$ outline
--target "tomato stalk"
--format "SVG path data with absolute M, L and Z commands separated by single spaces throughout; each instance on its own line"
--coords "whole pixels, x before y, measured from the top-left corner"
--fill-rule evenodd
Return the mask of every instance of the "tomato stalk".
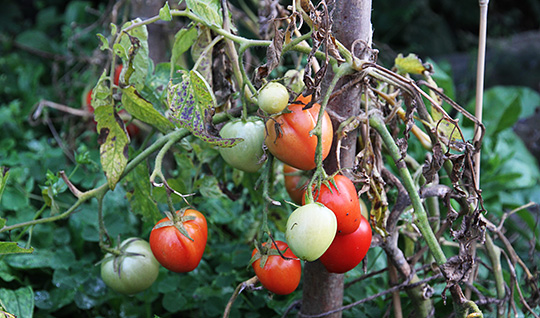
M 332 80 L 321 103 L 321 106 L 318 114 L 317 123 L 310 133 L 310 136 L 316 135 L 318 140 L 315 153 L 316 170 L 308 184 L 307 189 L 312 189 L 315 182 L 316 182 L 316 188 L 320 190 L 321 179 L 326 179 L 327 175 L 322 166 L 323 160 L 322 137 L 322 127 L 323 117 L 331 95 L 339 80 L 344 76 L 351 73 L 353 70 L 348 62 L 339 66 L 334 68 L 335 75 Z M 305 198 L 307 204 L 314 202 L 312 191 L 306 191 Z
M 403 183 L 411 200 L 415 212 L 416 220 L 416 224 L 425 239 L 430 250 L 435 259 L 436 262 L 439 266 L 445 264 L 447 261 L 446 257 L 439 244 L 429 224 L 426 211 L 423 206 L 417 190 L 409 171 L 401 157 L 401 153 L 399 149 L 385 125 L 383 120 L 380 114 L 375 113 L 369 117 L 369 123 L 380 135 L 390 154 L 396 165 L 403 180 Z

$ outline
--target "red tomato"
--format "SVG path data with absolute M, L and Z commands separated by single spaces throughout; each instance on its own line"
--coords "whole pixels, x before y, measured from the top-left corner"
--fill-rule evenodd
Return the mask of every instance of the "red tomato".
M 192 241 L 181 233 L 177 228 L 171 225 L 152 229 L 149 240 L 150 246 L 153 253 L 160 264 L 171 271 L 176 272 L 188 272 L 194 270 L 200 262 L 207 242 L 207 225 L 205 217 L 198 211 L 191 209 L 187 209 L 184 214 L 184 217 L 191 216 L 195 216 L 194 220 L 185 221 L 183 224 L 189 235 L 194 240 Z M 169 218 L 162 218 L 156 225 L 169 220 Z M 181 212 L 177 210 L 177 214 Z
M 279 115 L 268 120 L 266 124 L 266 131 L 265 142 L 270 152 L 277 158 L 283 162 L 296 168 L 303 170 L 310 170 L 316 167 L 315 160 L 315 152 L 318 140 L 316 136 L 310 136 L 310 131 L 315 127 L 320 109 L 320 104 L 314 104 L 309 110 L 301 110 L 305 106 L 301 104 L 290 104 L 287 108 L 292 112 Z M 332 143 L 333 135 L 333 130 L 330 118 L 326 112 L 323 114 L 322 131 L 322 140 L 323 160 L 328 155 Z M 311 96 L 297 99 L 306 103 L 311 100 Z
M 313 197 L 316 201 L 321 203 L 333 211 L 337 219 L 337 235 L 349 234 L 355 231 L 358 227 L 360 223 L 361 209 L 356 189 L 353 183 L 346 177 L 342 175 L 336 175 L 334 178 L 337 188 L 329 181 L 331 190 L 325 184 L 321 185 L 320 193 L 314 192 Z M 303 195 L 302 200 L 303 204 L 305 204 L 305 198 Z
M 117 85 L 119 84 L 119 80 L 120 76 L 123 66 L 124 65 L 120 64 L 115 67 L 114 78 L 113 82 L 116 86 Z
M 286 190 L 294 203 L 298 204 L 302 204 L 302 198 L 304 194 L 305 190 L 304 188 L 307 183 L 307 179 L 300 175 L 287 175 L 293 173 L 301 171 L 284 163 L 283 168 L 284 178 L 284 182 Z
M 344 273 L 352 269 L 358 265 L 366 255 L 371 243 L 372 235 L 372 231 L 368 221 L 362 216 L 360 216 L 360 224 L 357 230 L 351 234 L 343 235 L 337 235 L 332 243 L 325 253 L 319 258 L 323 265 L 324 265 L 328 272 L 335 273 Z
M 264 287 L 275 294 L 284 295 L 292 293 L 299 285 L 301 274 L 301 263 L 299 259 L 289 260 L 285 260 L 279 255 L 269 255 L 264 267 L 260 267 L 260 258 L 251 264 L 259 280 Z M 285 242 L 281 241 L 276 241 L 276 242 L 277 246 L 285 257 L 296 258 L 296 257 Z M 254 249 L 252 253 L 252 257 L 256 254 L 257 249 Z M 271 249 L 275 250 L 276 246 L 274 243 Z M 267 245 L 263 242 L 263 246 Z

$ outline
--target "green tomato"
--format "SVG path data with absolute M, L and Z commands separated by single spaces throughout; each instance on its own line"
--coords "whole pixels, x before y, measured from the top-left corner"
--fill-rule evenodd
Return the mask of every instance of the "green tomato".
M 127 294 L 131 295 L 145 290 L 151 286 L 157 278 L 159 273 L 159 264 L 151 251 L 149 243 L 142 239 L 138 238 L 128 238 L 121 243 L 120 248 L 122 255 L 116 256 L 109 253 L 105 255 L 104 260 L 101 264 L 101 276 L 106 285 L 118 293 Z
M 334 239 L 337 229 L 337 221 L 335 215 L 330 209 L 319 203 L 311 203 L 298 208 L 289 216 L 286 227 L 286 239 L 292 252 L 299 258 L 306 261 L 313 261 L 319 258 L 328 248 Z
M 259 108 L 269 114 L 273 114 L 281 112 L 288 104 L 289 99 L 289 95 L 286 87 L 279 83 L 274 82 L 270 82 L 261 89 L 258 96 L 258 104 Z
M 248 172 L 257 172 L 264 162 L 259 163 L 260 160 L 264 153 L 263 149 L 263 145 L 265 134 L 265 126 L 262 120 L 255 117 L 251 117 L 246 121 L 238 120 L 227 123 L 221 130 L 220 133 L 221 137 L 226 138 L 241 138 L 245 140 L 230 148 L 219 148 L 219 151 L 224 160 L 230 165 L 238 169 Z

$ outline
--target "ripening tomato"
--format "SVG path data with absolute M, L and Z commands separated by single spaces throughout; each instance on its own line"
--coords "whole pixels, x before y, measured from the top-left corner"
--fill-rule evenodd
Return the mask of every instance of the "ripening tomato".
M 115 67 L 115 69 L 113 83 L 116 85 L 120 84 L 119 83 L 120 76 L 124 65 L 120 64 Z
M 320 258 L 321 263 L 324 265 L 328 272 L 335 273 L 344 273 L 354 268 L 360 263 L 367 253 L 370 247 L 372 238 L 372 231 L 369 222 L 362 216 L 360 216 L 360 224 L 357 230 L 351 234 L 343 235 L 337 235 L 330 246 Z
M 177 228 L 172 225 L 161 227 L 156 226 L 162 223 L 170 220 L 167 217 L 160 220 L 152 230 L 149 239 L 151 249 L 154 255 L 160 264 L 171 271 L 176 272 L 188 272 L 194 270 L 200 262 L 207 242 L 207 223 L 205 217 L 198 211 L 191 209 L 187 209 L 184 214 L 184 218 L 192 216 L 196 219 L 184 221 L 183 224 L 189 235 L 194 240 L 192 241 L 181 233 Z M 176 213 L 181 213 L 181 210 Z
M 299 285 L 301 274 L 301 262 L 297 259 L 287 260 L 278 255 L 269 255 L 264 267 L 261 267 L 261 258 L 252 263 L 252 266 L 261 284 L 268 290 L 279 295 L 286 295 L 292 293 Z M 292 258 L 296 258 L 296 257 L 286 243 L 282 241 L 276 241 L 276 244 L 272 244 L 271 250 L 276 250 L 276 245 L 285 257 Z M 252 257 L 257 253 L 257 249 L 254 249 L 252 253 Z M 266 246 L 265 242 L 262 247 Z
M 302 204 L 302 198 L 304 194 L 306 185 L 308 181 L 306 177 L 294 173 L 300 173 L 302 170 L 297 169 L 286 164 L 284 164 L 283 167 L 284 178 L 284 182 L 286 190 L 294 203 L 298 204 Z
M 320 192 L 314 191 L 313 196 L 314 200 L 323 204 L 331 210 L 333 211 L 337 219 L 337 234 L 339 235 L 352 233 L 357 229 L 360 223 L 361 209 L 356 189 L 351 180 L 342 175 L 336 175 L 334 179 L 337 190 L 330 180 L 328 181 L 330 185 L 330 190 L 325 184 L 321 185 Z M 303 198 L 303 204 L 305 204 L 305 198 Z
M 328 248 L 336 236 L 337 222 L 334 213 L 329 209 L 320 203 L 311 203 L 298 208 L 289 216 L 286 226 L 286 238 L 293 253 L 303 260 L 309 261 L 313 261 L 319 258 Z
M 137 293 L 147 289 L 152 285 L 158 276 L 159 272 L 159 264 L 152 253 L 149 243 L 139 238 L 132 237 L 123 241 L 119 247 L 122 255 L 113 256 L 110 252 L 106 254 L 101 265 L 101 276 L 106 285 L 118 293 L 129 294 L 129 295 Z
M 302 110 L 305 105 L 292 103 L 288 107 L 290 113 L 281 114 L 268 120 L 266 124 L 266 131 L 265 142 L 270 152 L 277 158 L 283 162 L 296 168 L 303 170 L 310 170 L 316 167 L 315 160 L 315 153 L 318 140 L 317 136 L 310 136 L 310 132 L 316 125 L 320 108 L 320 104 L 314 104 L 310 109 Z M 333 130 L 330 118 L 325 111 L 322 120 L 322 144 L 323 160 L 328 155 L 331 147 L 333 136 Z M 312 97 L 301 97 L 296 100 L 306 103 L 310 101 Z

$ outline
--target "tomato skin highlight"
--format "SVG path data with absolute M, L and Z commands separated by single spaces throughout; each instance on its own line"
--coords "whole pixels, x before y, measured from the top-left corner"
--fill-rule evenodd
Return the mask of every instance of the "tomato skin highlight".
M 259 258 L 251 264 L 261 284 L 268 290 L 279 295 L 286 295 L 292 293 L 298 286 L 300 281 L 302 269 L 300 260 L 296 259 L 292 260 L 285 260 L 279 255 L 270 255 L 262 269 L 260 265 L 261 261 Z M 297 258 L 285 242 L 281 241 L 276 241 L 277 246 L 285 257 Z M 252 257 L 256 254 L 257 249 L 254 249 L 252 253 Z M 276 250 L 276 245 L 272 243 L 272 249 Z M 265 242 L 262 246 L 266 246 Z
M 278 115 L 268 120 L 266 124 L 266 131 L 265 142 L 269 150 L 276 158 L 289 165 L 298 169 L 305 170 L 310 170 L 316 167 L 315 160 L 315 152 L 318 141 L 316 136 L 310 136 L 310 132 L 316 125 L 320 108 L 320 104 L 314 104 L 310 109 L 302 110 L 305 105 L 292 103 L 287 108 L 292 112 Z M 333 130 L 331 121 L 329 116 L 325 110 L 322 120 L 322 145 L 323 159 L 325 159 L 329 153 L 333 137 Z M 306 98 L 300 98 L 296 100 L 304 101 L 309 100 Z
M 157 278 L 159 273 L 159 264 L 152 253 L 149 243 L 139 238 L 128 238 L 121 243 L 120 248 L 126 253 L 135 253 L 140 255 L 125 255 L 112 257 L 112 254 L 108 253 L 105 255 L 104 260 L 101 264 L 101 275 L 102 279 L 108 287 L 119 293 L 131 295 L 145 290 L 151 286 Z M 115 271 L 114 266 L 114 260 L 119 261 L 119 271 Z
M 337 235 L 330 246 L 320 258 L 321 263 L 324 265 L 328 272 L 335 273 L 344 273 L 350 271 L 362 261 L 370 248 L 372 237 L 372 231 L 369 222 L 362 216 L 360 216 L 360 224 L 357 230 L 351 234 L 343 235 Z
M 191 209 L 187 209 L 184 214 L 184 217 L 189 216 L 194 216 L 195 220 L 185 221 L 183 224 L 193 241 L 182 234 L 173 226 L 168 226 L 152 229 L 149 240 L 152 251 L 154 255 L 160 264 L 169 270 L 175 272 L 189 272 L 195 269 L 198 265 L 203 255 L 207 240 L 207 223 L 203 214 L 198 211 Z M 169 220 L 167 217 L 159 221 L 156 225 Z M 182 212 L 177 210 L 177 214 Z
M 358 227 L 360 223 L 361 209 L 356 189 L 351 180 L 342 175 L 336 175 L 334 179 L 337 189 L 329 179 L 330 189 L 325 184 L 321 185 L 320 192 L 314 190 L 313 197 L 316 201 L 321 203 L 333 211 L 337 219 L 337 234 L 340 235 L 353 233 Z M 303 204 L 305 204 L 305 198 L 303 195 L 302 200 Z

